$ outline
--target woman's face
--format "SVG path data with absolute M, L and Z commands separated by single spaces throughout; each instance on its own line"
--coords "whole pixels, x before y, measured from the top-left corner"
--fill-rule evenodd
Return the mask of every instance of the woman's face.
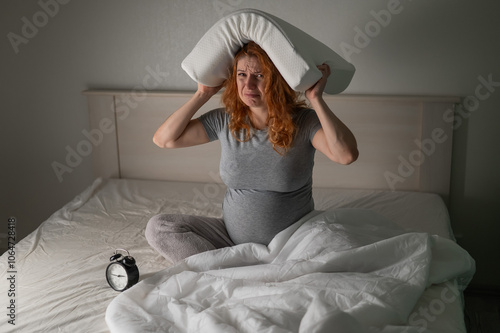
M 256 57 L 244 55 L 237 61 L 237 84 L 239 97 L 250 109 L 255 108 L 266 108 L 264 91 L 265 87 L 265 79 L 263 75 L 262 75 L 260 63 Z

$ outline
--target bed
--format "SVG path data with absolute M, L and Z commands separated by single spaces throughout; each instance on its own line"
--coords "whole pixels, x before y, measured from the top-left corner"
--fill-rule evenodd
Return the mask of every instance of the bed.
M 242 331 L 289 332 L 324 332 L 336 328 L 338 332 L 415 332 L 465 332 L 461 292 L 474 274 L 474 260 L 455 244 L 447 207 L 450 176 L 453 112 L 458 99 L 453 97 L 419 97 L 346 95 L 326 96 L 327 103 L 352 130 L 358 139 L 360 159 L 350 166 L 333 165 L 318 153 L 315 160 L 314 197 L 317 212 L 278 235 L 269 248 L 250 244 L 233 249 L 222 249 L 191 257 L 175 265 L 160 256 L 147 243 L 144 232 L 148 219 L 161 212 L 221 216 L 221 204 L 225 189 L 218 175 L 218 147 L 216 143 L 179 150 L 163 150 L 154 146 L 151 139 L 154 131 L 168 115 L 189 98 L 190 92 L 162 92 L 93 90 L 84 92 L 89 106 L 94 182 L 0 258 L 0 304 L 6 314 L 0 324 L 1 332 L 91 332 L 176 331 L 233 332 Z M 285 274 L 322 256 L 358 255 L 365 258 L 364 267 L 386 256 L 370 257 L 369 246 L 383 249 L 382 242 L 397 256 L 411 247 L 389 245 L 397 238 L 415 246 L 411 255 L 370 271 L 394 273 L 397 264 L 406 280 L 377 281 L 377 294 L 367 291 L 362 298 L 354 291 L 347 292 L 346 285 L 364 276 L 357 266 L 352 273 L 344 265 L 335 270 L 317 271 L 280 280 Z M 106 283 L 105 270 L 115 249 L 127 249 L 136 260 L 140 273 L 140 283 L 121 293 L 114 291 Z M 308 245 L 302 243 L 319 227 L 344 232 L 345 240 L 356 233 L 357 244 L 331 250 L 327 238 L 315 245 L 316 254 L 303 257 Z M 418 260 L 428 260 L 430 268 L 404 272 Z M 268 273 L 269 282 L 250 278 L 260 269 Z M 201 112 L 217 107 L 220 103 L 216 95 Z M 332 274 L 345 282 L 337 286 Z M 331 298 L 340 302 L 332 311 Z M 418 275 L 425 279 L 417 283 L 413 279 Z M 305 304 L 295 298 L 299 293 Z M 357 219 L 366 221 L 356 226 Z

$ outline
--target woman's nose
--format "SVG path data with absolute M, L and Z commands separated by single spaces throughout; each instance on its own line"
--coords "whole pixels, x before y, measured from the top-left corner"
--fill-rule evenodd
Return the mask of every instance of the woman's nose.
M 247 78 L 246 82 L 247 88 L 252 89 L 254 89 L 256 86 L 256 80 L 252 75 L 248 75 L 250 76 L 247 76 Z

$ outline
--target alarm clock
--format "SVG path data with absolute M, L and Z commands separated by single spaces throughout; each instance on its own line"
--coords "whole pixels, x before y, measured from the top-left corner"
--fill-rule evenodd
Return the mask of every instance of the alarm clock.
M 110 258 L 111 263 L 107 266 L 106 273 L 106 278 L 108 283 L 114 290 L 119 291 L 123 291 L 129 288 L 137 283 L 139 279 L 139 271 L 134 258 L 130 255 L 128 251 L 123 249 L 116 249 L 114 254 Z M 126 256 L 125 256 L 118 252 L 121 251 L 126 252 Z

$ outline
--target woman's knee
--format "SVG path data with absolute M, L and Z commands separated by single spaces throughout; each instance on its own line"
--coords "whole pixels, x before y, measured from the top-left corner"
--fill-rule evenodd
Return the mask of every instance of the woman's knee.
M 156 215 L 149 219 L 148 223 L 146 226 L 146 230 L 145 234 L 147 239 L 149 243 L 154 242 L 159 236 L 160 238 L 162 234 L 176 232 L 182 232 L 182 228 L 176 223 L 174 218 L 169 214 L 159 214 L 161 215 Z
M 176 262 L 191 255 L 214 249 L 212 245 L 192 231 L 189 225 L 189 218 L 185 216 L 169 214 L 161 214 L 152 217 L 147 224 L 145 232 L 145 236 L 149 244 L 162 255 L 169 260 Z
M 185 224 L 180 221 L 179 217 L 173 214 L 160 214 L 155 216 L 154 216 L 148 221 L 145 232 L 145 236 L 149 243 L 155 243 L 160 236 L 160 238 L 166 234 L 179 233 L 183 233 L 189 231 Z

